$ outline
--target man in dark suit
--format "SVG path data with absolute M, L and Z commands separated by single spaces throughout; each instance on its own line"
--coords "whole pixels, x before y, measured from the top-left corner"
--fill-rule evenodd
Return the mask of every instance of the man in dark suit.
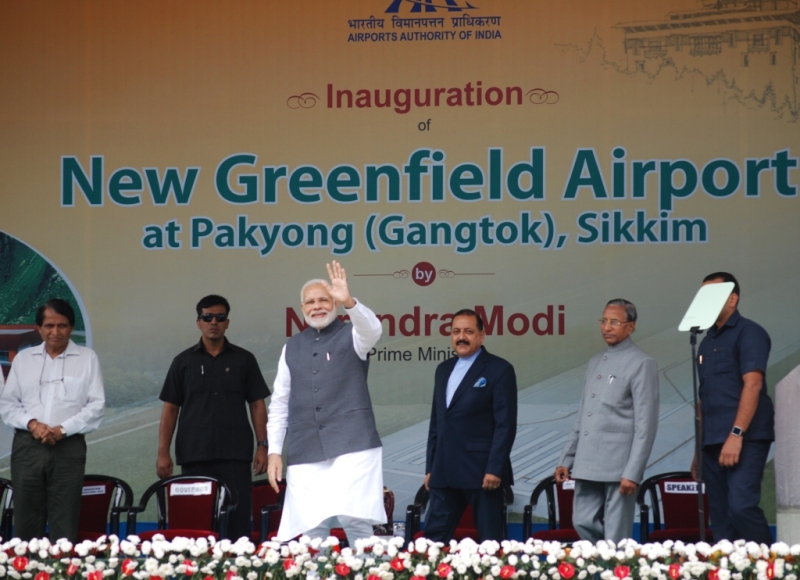
M 503 516 L 503 488 L 513 485 L 513 479 L 510 454 L 516 433 L 517 411 L 517 388 L 514 368 L 509 362 L 488 352 L 482 346 L 485 336 L 482 319 L 473 310 L 465 309 L 454 314 L 450 340 L 457 355 L 437 366 L 428 441 L 425 485 L 431 494 L 424 535 L 433 541 L 449 542 L 467 505 L 472 506 L 480 540 L 503 540 L 505 535 Z

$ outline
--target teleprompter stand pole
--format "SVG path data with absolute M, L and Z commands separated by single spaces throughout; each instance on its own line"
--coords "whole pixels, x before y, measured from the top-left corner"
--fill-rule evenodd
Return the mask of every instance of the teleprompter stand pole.
M 695 456 L 696 460 L 698 511 L 699 523 L 699 539 L 702 543 L 706 541 L 705 532 L 705 521 L 703 491 L 704 486 L 703 475 L 702 432 L 701 416 L 699 406 L 698 380 L 696 347 L 697 341 L 697 335 L 702 333 L 699 327 L 695 326 L 690 329 L 690 341 L 692 353 L 692 365 L 693 389 L 695 416 Z

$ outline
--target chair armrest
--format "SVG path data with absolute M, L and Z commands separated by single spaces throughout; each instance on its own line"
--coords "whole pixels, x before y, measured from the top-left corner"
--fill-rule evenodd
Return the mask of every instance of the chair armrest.
M 236 503 L 232 505 L 224 505 L 220 508 L 219 513 L 219 517 L 217 520 L 217 526 L 220 538 L 228 538 L 228 518 L 232 510 L 236 507 Z M 240 538 L 233 538 L 234 542 Z
M 413 540 L 414 535 L 420 530 L 422 505 L 418 504 L 411 504 L 407 506 L 406 513 L 406 520 L 405 539 L 406 545 Z
M 110 515 L 110 533 L 119 536 L 120 520 L 121 514 L 129 512 L 133 507 L 117 506 L 111 508 Z
M 649 540 L 649 506 L 645 503 L 640 503 L 640 543 L 643 544 L 647 543 Z
M 529 504 L 524 506 L 523 518 L 522 529 L 522 542 L 526 541 L 531 536 L 532 524 L 532 513 L 533 507 Z
M 269 504 L 263 506 L 261 510 L 261 516 L 259 534 L 259 543 L 266 541 L 269 530 L 269 521 L 272 513 L 282 508 L 282 504 Z
M 8 541 L 11 539 L 12 531 L 13 514 L 14 508 L 10 507 L 4 510 L 0 519 L 0 535 L 2 535 L 4 541 Z
M 231 506 L 224 506 L 219 510 L 217 524 L 219 536 L 222 539 L 228 537 L 227 532 L 228 524 L 228 520 L 229 514 L 231 510 Z M 234 541 L 239 538 L 235 538 Z
M 507 508 L 507 504 L 504 503 L 502 508 L 503 526 L 503 540 L 508 539 L 508 525 Z
M 128 536 L 136 534 L 137 518 L 137 514 L 141 513 L 145 510 L 145 506 L 139 505 L 127 509 L 127 527 L 126 532 Z
M 556 522 L 555 501 L 556 495 L 553 488 L 556 484 L 554 476 L 549 476 L 538 483 L 531 495 L 529 503 L 531 507 L 531 512 L 536 509 L 541 494 L 545 493 L 547 502 L 548 524 L 549 529 L 556 529 Z

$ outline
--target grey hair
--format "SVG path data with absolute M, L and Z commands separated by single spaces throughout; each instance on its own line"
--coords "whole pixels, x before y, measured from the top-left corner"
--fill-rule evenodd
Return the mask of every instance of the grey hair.
M 301 289 L 301 305 L 303 302 L 306 289 L 311 286 L 318 285 L 323 285 L 327 282 L 322 279 L 311 279 L 304 284 Z
M 620 298 L 610 300 L 605 307 L 613 306 L 617 306 L 622 307 L 625 309 L 628 321 L 629 322 L 635 322 L 637 319 L 637 311 L 635 305 L 631 302 L 627 300 Z

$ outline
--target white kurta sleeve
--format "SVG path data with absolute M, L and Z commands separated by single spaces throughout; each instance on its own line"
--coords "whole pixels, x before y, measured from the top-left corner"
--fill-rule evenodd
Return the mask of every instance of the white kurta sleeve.
M 279 359 L 277 373 L 273 385 L 273 390 L 270 400 L 267 428 L 270 453 L 282 453 L 287 430 L 289 410 L 288 406 L 291 386 L 291 378 L 290 371 L 285 359 L 285 353 L 286 347 L 284 346 Z
M 358 301 L 357 300 L 355 306 L 350 309 L 345 309 L 351 320 L 353 327 L 353 342 L 355 351 L 362 360 L 366 360 L 368 354 L 378 341 L 383 332 L 382 324 L 373 311 Z

